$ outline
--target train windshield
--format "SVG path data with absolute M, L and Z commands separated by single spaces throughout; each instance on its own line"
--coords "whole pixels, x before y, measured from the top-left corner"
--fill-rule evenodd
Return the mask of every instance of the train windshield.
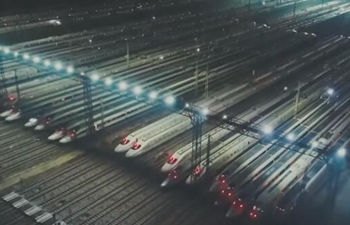
M 137 143 L 135 143 L 132 148 L 133 150 L 137 150 L 141 148 L 141 144 Z
M 199 176 L 201 173 L 202 172 L 200 167 L 198 166 L 194 169 L 193 174 L 195 176 Z
M 11 101 L 15 101 L 17 98 L 14 96 L 10 96 L 12 95 L 8 96 L 8 100 Z
M 168 159 L 167 163 L 169 164 L 173 164 L 177 162 L 177 158 L 172 156 Z
M 125 145 L 129 143 L 131 141 L 127 138 L 125 138 L 121 140 L 120 144 Z

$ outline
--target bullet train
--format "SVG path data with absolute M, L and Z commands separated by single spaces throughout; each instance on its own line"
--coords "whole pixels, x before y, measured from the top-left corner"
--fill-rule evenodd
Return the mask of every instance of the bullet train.
M 285 212 L 282 204 L 278 206 L 278 200 L 282 201 L 281 200 L 281 195 L 285 196 L 298 179 L 303 176 L 303 174 L 309 165 L 302 162 L 292 166 L 292 169 L 286 171 L 276 183 L 260 194 L 254 201 L 254 205 L 249 212 L 249 216 L 253 219 L 261 218 L 267 214 L 273 214 L 272 210 L 277 209 L 281 212 Z M 316 174 L 307 173 L 310 175 L 314 175 L 314 177 L 307 181 L 307 177 L 304 177 L 304 182 L 307 182 L 304 187 L 299 194 L 300 194 L 304 191 L 308 191 L 310 187 L 317 183 L 316 181 L 321 178 L 320 176 L 324 176 L 326 171 L 326 164 L 322 161 L 318 161 L 317 167 L 312 169 L 318 169 Z M 291 206 L 290 210 L 292 210 L 294 206 Z M 297 194 L 295 197 L 299 196 Z
M 170 170 L 176 169 L 179 165 L 184 166 L 182 165 L 190 164 L 191 153 L 192 147 L 192 143 L 190 143 L 175 152 L 161 168 L 161 171 L 166 173 L 172 171 Z M 216 128 L 205 134 L 202 138 L 202 142 L 201 146 L 205 147 L 208 143 L 208 137 L 209 135 L 211 139 L 210 142 L 219 140 L 230 132 L 230 131 L 220 128 Z
M 239 168 L 240 163 L 237 162 L 238 164 L 235 163 L 225 169 L 224 172 L 219 175 L 216 180 L 213 184 L 210 189 L 212 191 L 217 190 L 221 190 L 226 195 L 232 195 L 232 191 L 226 188 L 230 187 L 229 186 L 229 182 L 228 181 L 229 177 L 228 177 L 232 172 L 236 170 L 240 170 Z M 245 157 L 245 158 L 254 160 L 253 159 L 257 157 L 253 157 L 254 153 L 254 150 L 248 152 L 247 157 Z M 263 146 L 259 146 L 259 144 L 257 149 L 262 149 L 262 152 L 265 152 L 270 146 L 265 147 Z M 318 93 L 313 91 L 312 91 L 311 93 Z M 309 98 L 310 100 L 314 98 Z M 310 95 L 311 97 L 313 96 L 311 95 Z
M 193 184 L 198 182 L 210 171 L 206 171 L 207 167 L 209 166 L 211 173 L 217 173 L 224 166 L 233 160 L 241 154 L 246 151 L 253 146 L 259 141 L 255 139 L 248 137 L 241 136 L 238 134 L 230 138 L 223 144 L 218 146 L 212 150 L 212 154 L 209 157 L 209 165 L 205 165 L 207 164 L 206 159 L 203 159 L 199 165 L 195 168 L 190 176 L 186 180 L 186 184 Z
M 265 157 L 263 164 L 257 165 L 249 170 L 245 171 L 251 174 L 247 177 L 247 173 L 243 173 L 235 179 L 235 189 L 239 188 L 239 194 L 236 189 L 235 194 L 246 200 L 252 198 L 256 195 L 266 190 L 266 186 L 262 186 L 262 184 L 270 184 L 275 181 L 277 176 L 281 176 L 281 172 L 285 170 L 284 166 L 289 165 L 299 158 L 299 154 L 294 153 L 296 151 L 290 151 L 284 152 L 283 149 L 279 149 L 272 157 L 276 160 L 272 161 Z M 309 129 L 314 126 L 325 118 L 327 114 L 331 110 L 327 110 L 310 124 Z M 306 142 L 312 142 L 316 137 L 312 133 L 307 136 Z M 301 137 L 309 130 L 305 129 L 297 132 L 299 137 Z M 231 206 L 231 209 L 228 214 L 228 216 L 236 215 L 235 212 L 235 208 Z M 249 184 L 250 179 L 254 178 L 254 181 Z M 241 187 L 238 186 L 241 185 Z
M 135 157 L 146 152 L 183 132 L 191 128 L 191 120 L 183 115 L 172 114 L 167 117 L 153 123 L 139 130 L 134 132 L 130 135 L 123 139 L 122 141 L 115 149 L 116 152 L 122 152 L 126 151 L 126 157 Z M 211 98 L 206 99 L 199 101 L 199 107 L 203 107 L 213 105 L 223 97 L 234 93 L 235 90 L 227 93 L 221 91 L 217 97 Z M 219 105 L 223 106 L 223 103 L 219 103 Z M 229 107 L 226 104 L 225 107 Z
M 83 96 L 79 95 L 73 99 L 73 101 L 66 105 L 58 108 L 42 116 L 42 117 L 36 125 L 34 129 L 38 131 L 44 130 L 51 127 L 55 127 L 64 124 L 68 123 L 68 121 L 76 119 L 84 115 L 84 107 Z M 97 90 L 92 92 L 94 94 L 92 107 L 97 107 L 102 103 L 98 100 L 101 98 L 105 100 L 103 101 L 108 101 L 119 96 L 111 96 L 107 93 L 101 92 L 101 90 Z M 33 126 L 35 124 L 29 124 Z
M 16 114 L 13 113 L 7 117 L 6 116 L 6 121 L 12 121 L 17 120 L 23 117 L 25 118 L 34 116 L 34 114 L 36 118 L 40 116 L 37 115 L 42 115 L 46 112 L 50 112 L 51 111 L 55 108 L 63 106 L 66 102 L 66 101 L 71 99 L 73 97 L 74 93 L 79 91 L 80 87 L 73 87 L 66 90 L 56 92 L 40 97 L 37 98 L 30 101 L 26 101 L 25 103 L 20 105 L 19 110 Z
M 210 173 L 216 173 L 222 167 L 243 151 L 256 143 L 258 140 L 250 137 L 241 136 L 240 134 L 235 134 L 234 136 L 227 138 L 222 142 L 216 146 L 212 139 L 217 140 L 217 135 L 219 134 L 221 139 L 222 130 L 220 133 L 211 133 L 217 130 L 213 130 L 208 134 L 204 135 L 202 139 L 202 157 L 202 161 L 200 170 L 197 168 L 193 174 L 195 179 L 188 178 L 187 181 L 191 183 L 199 181 L 201 177 L 205 174 L 206 163 L 205 159 L 207 152 L 205 146 L 207 146 L 208 135 L 210 134 L 211 138 L 211 145 L 214 146 L 210 151 Z M 174 153 L 165 164 L 161 168 L 161 172 L 169 172 L 167 178 L 162 182 L 161 186 L 166 187 L 176 183 L 185 179 L 185 176 L 190 175 L 191 171 L 189 170 L 196 168 L 191 168 L 191 144 L 188 144 Z M 264 113 L 264 111 L 274 107 L 275 104 L 279 105 L 279 103 L 289 96 L 286 93 L 271 101 L 262 102 L 257 106 L 246 111 L 238 115 L 236 118 L 244 123 L 247 121 L 259 123 L 265 122 L 266 118 L 273 114 L 276 109 L 269 113 Z M 279 108 L 283 108 L 288 102 L 279 106 Z M 223 152 L 218 156 L 217 151 Z M 213 156 L 216 160 L 211 160 Z M 265 115 L 262 118 L 261 115 Z M 223 134 L 226 135 L 225 131 Z
M 238 190 L 234 190 L 235 199 L 233 204 L 227 214 L 227 216 L 234 216 L 241 215 L 246 209 L 243 212 L 242 207 L 237 207 L 237 205 L 247 205 L 247 201 L 251 199 L 253 200 L 254 204 L 249 213 L 250 217 L 253 219 L 260 218 L 265 211 L 276 204 L 281 195 L 288 191 L 295 182 L 297 180 L 301 177 L 304 172 L 315 159 L 314 157 L 318 155 L 313 146 L 311 149 L 302 149 L 298 151 L 291 151 L 278 159 L 268 170 L 257 177 L 257 175 L 249 175 L 255 179 L 249 184 L 247 184 L 248 180 L 246 179 L 241 182 L 242 186 Z M 312 123 L 310 124 L 309 128 L 314 126 L 314 129 L 327 119 L 327 115 L 337 107 L 334 106 L 326 111 Z M 313 143 L 315 139 L 319 138 L 320 134 L 309 133 L 304 139 L 308 140 L 308 142 Z M 320 133 L 324 133 L 328 128 L 327 125 Z M 307 136 L 311 135 L 311 137 Z
M 161 168 L 162 172 L 168 172 L 167 178 L 161 183 L 161 187 L 169 187 L 181 181 L 185 180 L 187 175 L 191 172 L 191 163 L 192 143 L 189 144 L 180 149 L 175 152 Z M 208 142 L 208 138 L 210 134 L 210 141 L 211 145 L 219 141 L 226 136 L 230 134 L 230 131 L 225 129 L 219 128 L 215 128 L 206 134 L 202 136 L 202 142 L 201 155 L 203 159 L 207 155 L 206 148 Z
M 220 192 L 224 190 L 228 187 L 230 178 L 234 173 L 235 171 L 239 171 L 257 159 L 263 154 L 271 148 L 276 141 L 272 140 L 270 144 L 266 145 L 260 143 L 253 148 L 248 152 L 243 155 L 237 162 L 232 163 L 226 167 L 221 174 L 218 175 L 216 179 L 211 186 L 210 189 L 211 192 Z M 288 127 L 288 123 L 281 125 L 283 122 L 294 116 L 294 107 L 292 102 L 287 102 L 280 107 L 276 109 L 274 115 L 279 115 L 279 117 L 269 116 L 267 120 L 264 121 L 264 124 L 271 125 L 276 129 L 277 133 L 280 128 L 284 132 L 289 132 L 293 129 Z M 317 89 L 319 85 L 315 85 L 316 89 L 310 87 L 311 94 L 310 92 L 309 97 L 300 101 L 299 109 L 301 110 L 312 102 L 318 97 L 321 92 Z
M 79 102 L 79 107 L 72 107 L 72 105 L 67 106 L 64 114 L 58 114 L 49 125 L 50 126 L 58 127 L 54 133 L 47 139 L 52 140 L 57 140 L 64 137 L 67 132 L 72 132 L 76 135 L 70 135 L 66 138 L 64 143 L 70 142 L 68 137 L 75 139 L 79 135 L 78 133 L 84 132 L 88 129 L 86 126 L 83 101 Z M 101 93 L 97 94 L 94 98 L 95 100 L 92 105 L 93 114 L 93 120 L 97 123 L 103 116 L 107 117 L 116 112 L 128 106 L 134 105 L 137 101 L 127 101 L 126 97 L 121 97 L 121 99 L 119 95 L 111 95 L 107 93 Z M 69 114 L 75 112 L 73 117 Z M 37 126 L 36 128 L 40 125 L 46 125 L 42 123 Z M 103 105 L 103 111 L 102 108 L 102 103 Z
M 103 127 L 108 127 L 116 123 L 140 113 L 140 110 L 146 110 L 152 107 L 143 103 L 141 108 L 139 105 L 133 106 L 136 102 L 130 101 L 132 102 L 128 102 L 121 104 L 117 107 L 111 107 L 110 109 L 106 109 L 102 112 L 96 112 L 94 115 L 94 127 L 90 128 L 97 131 Z M 64 135 L 59 142 L 64 144 L 69 143 L 74 140 L 85 136 L 89 127 L 86 126 L 85 121 L 82 120 L 77 122 L 66 127 L 65 130 L 68 134 L 64 133 Z M 126 106 L 132 106 L 129 108 Z
M 281 220 L 290 215 L 291 212 L 297 207 L 299 202 L 303 201 L 303 198 L 310 196 L 317 190 L 327 181 L 330 175 L 329 169 L 327 165 L 324 161 L 317 160 L 303 176 L 293 184 L 291 184 L 291 188 L 280 198 L 276 204 L 275 208 L 270 207 L 271 213 L 277 221 Z M 256 218 L 261 212 L 256 210 L 251 212 L 253 216 L 256 215 Z
M 223 167 L 243 154 L 258 143 L 258 139 L 248 136 L 243 136 L 239 134 L 235 135 L 219 145 L 212 150 L 212 154 L 209 158 L 209 165 L 211 173 L 218 173 Z M 265 123 L 271 124 L 273 120 L 276 119 L 274 115 L 279 114 L 281 110 L 283 110 L 290 105 L 290 101 L 285 101 L 286 95 L 281 95 L 280 97 L 266 103 L 262 103 L 261 107 L 254 108 L 246 114 L 243 118 L 249 120 L 247 121 L 252 121 L 256 120 L 257 125 Z M 197 182 L 205 175 L 207 166 L 206 164 L 206 160 L 203 160 L 200 164 L 187 179 L 186 182 L 188 184 L 192 184 Z M 224 177 L 223 173 L 217 178 L 220 179 L 219 183 L 225 183 Z M 275 108 L 271 111 L 268 113 L 263 113 L 270 108 L 273 108 Z M 279 105 L 276 109 L 273 105 Z M 280 102 L 286 102 L 282 104 Z
M 114 150 L 114 151 L 118 153 L 121 152 L 126 152 L 135 145 L 135 144 L 138 140 L 140 137 L 140 139 L 145 138 L 149 139 L 150 134 L 148 132 L 151 130 L 156 130 L 163 129 L 158 132 L 160 133 L 166 129 L 175 125 L 184 120 L 184 116 L 183 116 L 179 114 L 172 114 L 168 116 L 167 116 L 162 119 L 158 120 L 150 125 L 140 129 L 132 133 L 126 137 L 118 144 Z
M 291 161 L 293 160 L 291 152 L 285 153 L 285 149 L 274 144 L 276 140 L 268 144 L 258 144 L 232 164 L 219 175 L 211 187 L 211 191 L 218 190 L 223 194 L 223 198 L 219 199 L 221 201 L 223 200 L 231 202 L 240 202 L 239 198 L 234 201 L 232 199 L 237 188 L 241 187 L 241 199 L 242 196 L 246 197 L 244 193 L 255 193 L 252 191 L 247 191 L 247 187 L 243 188 L 250 182 L 249 180 L 255 177 L 256 182 L 249 187 L 253 189 L 259 188 L 257 182 L 263 182 L 267 180 L 261 175 L 263 174 L 278 173 L 280 166 L 271 167 L 271 170 L 267 170 L 275 158 L 275 160 L 282 158 L 286 161 Z M 242 207 L 232 207 L 232 211 L 229 211 L 228 216 L 239 215 L 242 211 Z M 300 135 L 303 135 L 306 131 L 301 130 L 295 132 Z M 304 118 L 309 118 L 307 114 Z M 258 181 L 256 177 L 260 177 Z M 237 205 L 241 206 L 241 203 Z M 288 145 L 286 145 L 287 149 Z
M 138 156 L 147 152 L 157 145 L 159 145 L 170 139 L 175 137 L 185 131 L 190 129 L 192 127 L 191 120 L 187 117 L 184 121 L 174 125 L 170 127 L 166 124 L 165 123 L 165 128 L 171 129 L 171 132 L 166 132 L 166 129 L 162 130 L 163 129 L 159 129 L 160 132 L 157 131 L 153 133 L 149 133 L 149 136 L 142 137 L 142 138 L 137 140 L 131 148 L 127 151 L 125 156 L 128 157 L 134 157 Z

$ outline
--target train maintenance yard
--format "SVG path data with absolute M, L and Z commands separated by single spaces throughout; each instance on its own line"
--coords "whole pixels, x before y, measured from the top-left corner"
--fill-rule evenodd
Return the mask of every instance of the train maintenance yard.
M 0 225 L 54 224 L 107 225 L 254 224 L 320 224 L 345 225 L 349 222 L 350 184 L 348 165 L 350 153 L 350 33 L 347 28 L 350 24 L 350 3 L 346 1 L 325 1 L 237 2 L 202 0 L 188 1 L 148 0 L 107 1 L 100 4 L 45 6 L 20 10 L 16 13 L 2 12 L 0 19 Z

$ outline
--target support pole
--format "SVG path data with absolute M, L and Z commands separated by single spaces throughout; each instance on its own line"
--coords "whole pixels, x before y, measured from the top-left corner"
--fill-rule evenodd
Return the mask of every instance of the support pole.
M 129 47 L 128 41 L 126 44 L 127 55 L 126 53 L 127 63 L 127 68 L 129 68 L 130 64 L 129 59 L 130 61 Z
M 73 53 L 72 40 L 69 41 L 70 53 L 70 61 L 72 64 L 73 60 Z
M 105 124 L 104 117 L 105 117 L 104 112 L 104 105 L 102 97 L 100 97 L 99 101 L 100 99 L 100 106 L 101 112 L 102 122 L 101 127 L 103 130 L 104 126 L 104 122 Z
M 83 78 L 82 79 L 83 86 L 84 102 L 85 121 L 87 129 L 88 136 L 94 132 L 93 126 L 94 128 L 93 113 L 92 101 L 91 86 L 91 82 L 89 78 L 85 77 Z
M 198 112 L 196 112 L 194 111 L 191 117 L 191 121 L 193 126 L 192 131 L 192 143 L 191 168 L 195 168 L 196 167 L 200 164 L 201 160 L 201 156 L 202 130 L 202 125 L 203 119 L 202 115 Z M 196 179 L 196 177 L 191 175 L 192 179 Z
M 207 170 L 206 174 L 210 174 L 208 173 L 210 166 L 210 150 L 211 140 L 211 136 L 209 133 L 208 138 L 207 146 L 206 161 L 206 172 Z
M 3 57 L 1 53 L 0 55 L 0 80 L 1 84 L 0 88 L 1 86 L 0 92 L 1 96 L 3 99 L 7 99 L 8 97 L 8 93 L 6 85 L 5 86 L 6 80 L 5 73 L 3 65 Z
M 205 90 L 205 95 L 207 99 L 209 96 L 209 74 L 208 63 L 207 65 L 206 71 L 206 75 Z
M 299 80 L 298 84 L 298 88 L 296 98 L 295 106 L 294 110 L 295 112 L 294 116 L 296 117 L 298 112 L 298 108 L 300 95 L 300 92 L 301 84 Z
M 198 92 L 199 75 L 198 66 L 198 59 L 196 59 L 196 63 L 195 76 L 195 94 L 197 97 L 199 93 Z
M 21 96 L 19 87 L 18 83 L 18 79 L 17 70 L 13 71 L 15 72 L 15 79 L 16 87 L 17 99 L 17 101 L 18 99 L 17 104 L 19 108 L 21 101 Z

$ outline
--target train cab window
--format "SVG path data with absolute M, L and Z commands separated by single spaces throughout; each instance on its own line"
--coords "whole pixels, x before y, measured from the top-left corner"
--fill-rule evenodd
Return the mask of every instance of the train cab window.
M 125 145 L 129 143 L 131 141 L 127 138 L 123 138 L 125 139 L 122 139 L 121 144 Z
M 167 163 L 172 164 L 176 163 L 177 162 L 177 158 L 176 158 L 172 156 L 168 159 Z
M 194 170 L 193 173 L 194 176 L 196 176 L 200 175 L 202 171 L 201 172 L 201 168 L 197 166 Z
M 141 148 L 141 144 L 137 143 L 135 143 L 132 148 L 133 150 L 137 150 Z
M 13 96 L 9 96 L 8 99 L 10 101 L 15 101 L 16 99 L 17 98 Z

